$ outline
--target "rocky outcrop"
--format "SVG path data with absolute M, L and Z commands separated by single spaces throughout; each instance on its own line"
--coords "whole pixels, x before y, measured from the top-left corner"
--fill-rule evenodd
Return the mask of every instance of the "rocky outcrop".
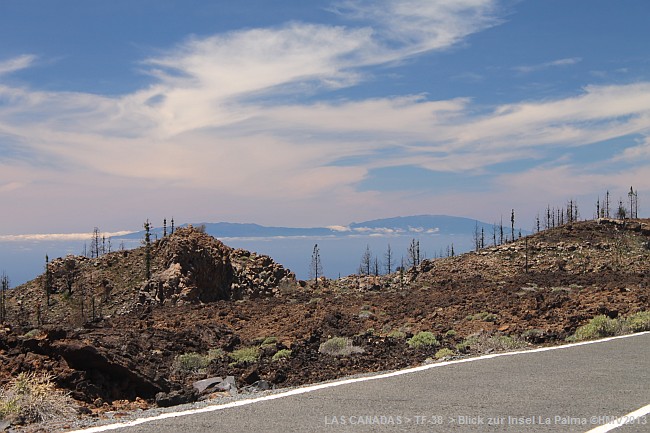
M 231 260 L 235 275 L 232 286 L 232 292 L 235 297 L 239 299 L 252 299 L 276 296 L 280 295 L 283 288 L 297 288 L 297 283 L 295 274 L 281 265 L 273 261 L 269 256 L 256 254 L 242 249 L 237 249 L 231 253 Z
M 153 253 L 162 269 L 156 272 L 142 287 L 140 302 L 174 305 L 205 303 L 221 300 L 266 298 L 279 295 L 283 286 L 295 288 L 296 284 L 295 274 L 272 260 L 269 256 L 261 255 L 240 249 L 234 250 L 212 237 L 194 228 L 180 229 L 171 236 L 164 238 L 156 243 Z
M 218 300 L 228 300 L 232 298 L 233 271 L 230 260 L 231 249 L 216 239 L 200 231 L 189 228 L 178 230 L 174 235 L 164 238 L 156 243 L 154 253 L 157 262 L 162 264 L 163 269 L 153 275 L 144 285 L 142 292 L 151 296 L 158 303 L 175 305 L 179 304 L 212 302 Z

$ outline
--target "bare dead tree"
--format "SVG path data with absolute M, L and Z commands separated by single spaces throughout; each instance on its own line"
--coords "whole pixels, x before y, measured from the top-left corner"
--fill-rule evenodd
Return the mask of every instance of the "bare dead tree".
M 385 256 L 385 269 L 387 274 L 389 274 L 392 272 L 393 264 L 393 257 L 392 250 L 390 244 L 388 244 Z
M 7 318 L 6 309 L 6 292 L 10 287 L 10 282 L 8 277 L 5 271 L 3 271 L 0 277 L 0 322 L 6 322 Z
M 309 272 L 310 278 L 315 280 L 315 286 L 318 287 L 318 279 L 322 276 L 323 272 L 319 248 L 317 244 L 315 244 L 313 249 L 310 268 Z
M 412 239 L 411 243 L 408 249 L 408 262 L 409 266 L 414 267 L 420 265 L 420 247 L 419 240 Z
M 143 226 L 145 230 L 145 237 L 144 241 L 145 247 L 145 276 L 148 281 L 151 276 L 151 240 L 150 231 L 152 227 L 148 219 L 147 219 Z
M 371 274 L 371 270 L 372 254 L 370 250 L 369 245 L 367 245 L 366 249 L 363 254 L 362 257 L 360 266 L 360 270 L 362 275 L 369 275 Z

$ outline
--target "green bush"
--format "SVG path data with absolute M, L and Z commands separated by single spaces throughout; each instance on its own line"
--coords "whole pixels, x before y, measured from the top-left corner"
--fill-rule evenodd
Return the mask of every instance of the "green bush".
M 645 311 L 643 312 L 639 312 L 627 317 L 623 321 L 623 327 L 631 332 L 639 332 L 650 331 L 650 311 Z
M 477 344 L 479 340 L 478 336 L 471 336 L 466 338 L 455 346 L 456 350 L 462 353 L 464 353 L 468 352 L 471 347 L 476 345 Z
M 498 317 L 498 316 L 492 313 L 486 312 L 481 312 L 473 315 L 469 315 L 465 318 L 469 321 L 477 320 L 478 321 L 492 322 L 496 322 Z
M 577 328 L 575 333 L 568 339 L 571 341 L 581 341 L 617 335 L 621 330 L 621 324 L 616 319 L 612 319 L 604 315 L 600 315 L 593 318 L 586 324 Z
M 528 329 L 521 334 L 521 338 L 528 341 L 533 341 L 543 336 L 544 335 L 544 331 L 540 329 Z
M 252 363 L 257 362 L 260 356 L 260 352 L 258 348 L 254 347 L 246 347 L 248 348 L 243 348 L 236 350 L 229 354 L 229 357 L 236 363 Z
M 187 372 L 196 372 L 206 368 L 210 363 L 211 360 L 209 356 L 201 354 L 194 352 L 177 355 L 174 362 L 176 371 Z
M 387 337 L 397 339 L 405 339 L 406 337 L 406 333 L 402 331 L 398 330 L 392 330 L 387 336 Z
M 260 346 L 262 349 L 270 347 L 275 347 L 278 342 L 278 341 L 277 337 L 266 337 L 262 342 Z
M 435 337 L 433 333 L 426 331 L 419 332 L 411 338 L 407 340 L 408 345 L 412 348 L 416 349 L 426 347 L 435 347 L 439 346 L 439 342 Z
M 278 341 L 277 337 L 275 337 L 271 336 L 264 339 L 262 343 L 263 346 L 270 345 L 275 345 Z
M 272 360 L 274 362 L 290 358 L 292 354 L 292 351 L 288 349 L 281 349 L 273 355 Z
M 436 359 L 440 359 L 453 356 L 455 353 L 454 351 L 448 348 L 442 348 L 436 352 L 435 357 Z
M 319 353 L 335 356 L 347 356 L 354 353 L 363 353 L 363 348 L 353 345 L 352 341 L 348 338 L 342 337 L 334 337 L 322 343 L 319 347 Z
M 208 357 L 209 361 L 211 361 L 215 359 L 220 359 L 224 357 L 225 356 L 225 352 L 220 348 L 212 348 L 214 349 L 210 349 L 208 353 Z
M 445 337 L 450 338 L 456 337 L 457 333 L 455 330 L 451 329 L 452 330 L 448 330 L 445 334 Z

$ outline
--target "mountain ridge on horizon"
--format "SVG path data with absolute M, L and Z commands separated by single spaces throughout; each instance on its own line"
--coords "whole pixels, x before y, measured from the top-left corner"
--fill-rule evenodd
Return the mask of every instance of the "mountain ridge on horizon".
M 214 222 L 186 223 L 177 227 L 196 226 L 204 226 L 207 233 L 215 237 L 228 238 L 246 237 L 251 238 L 276 237 L 315 237 L 322 236 L 331 237 L 355 235 L 406 235 L 410 233 L 414 235 L 429 234 L 471 234 L 475 228 L 491 229 L 493 225 L 477 220 L 464 217 L 445 215 L 420 214 L 422 215 L 402 216 L 376 219 L 360 222 L 353 222 L 345 226 L 308 227 L 302 228 L 298 227 L 268 226 L 252 223 Z M 127 239 L 142 238 L 145 230 L 141 230 L 124 235 L 115 237 L 113 239 Z M 162 235 L 164 230 L 161 226 L 151 230 L 152 235 Z M 167 230 L 171 229 L 168 225 Z

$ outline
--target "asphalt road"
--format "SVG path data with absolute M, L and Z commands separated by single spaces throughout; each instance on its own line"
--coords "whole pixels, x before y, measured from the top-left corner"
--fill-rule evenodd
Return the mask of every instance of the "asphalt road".
M 393 376 L 324 387 L 295 395 L 290 395 L 212 411 L 147 422 L 115 430 L 121 433 L 151 432 L 160 433 L 227 432 L 231 433 L 274 432 L 500 432 L 588 432 L 607 422 L 650 404 L 650 332 L 625 338 L 559 349 L 476 359 Z M 612 430 L 618 433 L 650 432 L 650 413 L 631 424 Z

